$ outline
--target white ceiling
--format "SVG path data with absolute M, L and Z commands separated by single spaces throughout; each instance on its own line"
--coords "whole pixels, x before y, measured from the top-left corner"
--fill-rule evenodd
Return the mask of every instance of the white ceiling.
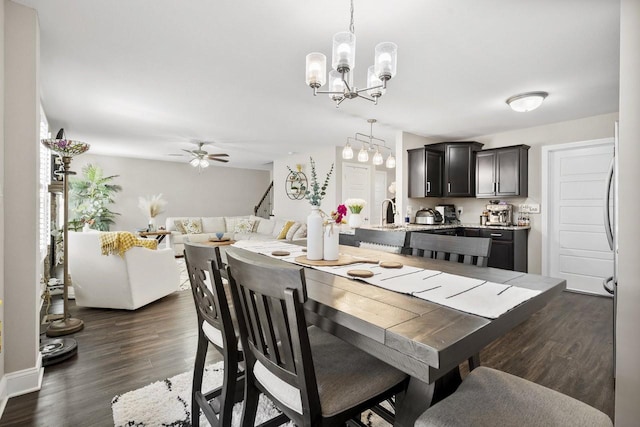
M 355 0 L 355 31 L 357 38 L 355 85 L 363 87 L 375 43 L 393 40 L 398 46 L 398 73 L 377 106 L 363 100 L 347 100 L 337 109 L 326 95 L 314 97 L 304 82 L 305 55 L 313 50 L 326 53 L 330 65 L 332 34 L 349 29 L 349 0 L 272 0 L 268 1 L 160 0 L 17 0 L 38 10 L 41 33 L 41 74 L 43 106 L 54 128 L 64 127 L 67 137 L 90 143 L 92 153 L 186 162 L 169 154 L 196 147 L 190 141 L 215 141 L 219 149 L 232 155 L 228 166 L 264 168 L 264 164 L 293 152 L 308 152 L 321 145 L 341 145 L 356 132 L 368 133 L 367 117 L 379 119 L 373 133 L 393 146 L 397 129 L 445 140 L 467 139 L 476 136 L 618 111 L 619 53 L 619 0 Z M 514 113 L 505 104 L 506 97 L 534 89 L 551 93 L 541 108 L 531 113 Z

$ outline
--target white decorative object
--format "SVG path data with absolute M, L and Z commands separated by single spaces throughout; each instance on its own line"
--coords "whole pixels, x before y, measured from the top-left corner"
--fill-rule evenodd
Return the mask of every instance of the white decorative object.
M 329 221 L 329 223 L 324 226 L 323 255 L 323 259 L 329 261 L 333 261 L 338 260 L 339 256 L 339 235 L 340 227 L 333 221 Z
M 319 206 L 315 206 L 311 205 L 311 214 L 307 218 L 307 259 L 312 260 L 323 260 L 323 218 L 320 213 Z
M 148 221 L 148 230 L 149 232 L 153 232 L 156 231 L 156 221 L 155 217 L 150 217 Z
M 87 232 L 91 231 L 91 229 L 90 225 L 91 224 L 85 223 L 82 230 L 83 232 Z
M 349 227 L 353 228 L 357 228 L 362 226 L 362 219 L 361 214 L 357 213 L 350 213 L 348 216 L 348 223 Z

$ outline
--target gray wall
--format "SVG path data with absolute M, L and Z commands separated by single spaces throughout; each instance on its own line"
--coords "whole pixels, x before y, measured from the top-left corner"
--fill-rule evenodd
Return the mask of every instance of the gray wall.
M 148 217 L 138 208 L 138 198 L 162 193 L 164 199 L 168 202 L 165 212 L 156 218 L 158 226 L 164 225 L 167 216 L 227 216 L 252 214 L 254 206 L 258 203 L 270 183 L 270 171 L 220 167 L 213 164 L 200 173 L 185 162 L 173 162 L 93 155 L 89 151 L 73 160 L 71 168 L 79 174 L 84 165 L 92 163 L 101 167 L 105 175 L 120 175 L 113 182 L 122 186 L 123 190 L 116 194 L 112 210 L 121 214 L 111 230 L 119 230 L 134 231 L 147 225 Z
M 637 426 L 640 419 L 640 369 L 638 369 L 638 354 L 640 354 L 640 341 L 638 337 L 638 327 L 640 323 L 640 228 L 637 215 L 640 210 L 640 201 L 638 187 L 640 180 L 640 169 L 638 165 L 640 158 L 640 61 L 640 2 L 636 0 L 621 0 L 620 88 L 619 168 L 619 263 L 617 321 L 616 391 L 615 414 L 616 426 Z

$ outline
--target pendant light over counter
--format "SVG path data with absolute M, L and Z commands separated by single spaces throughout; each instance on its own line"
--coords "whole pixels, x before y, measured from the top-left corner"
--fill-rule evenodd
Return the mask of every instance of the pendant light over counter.
M 396 160 L 390 148 L 386 147 L 386 142 L 382 139 L 374 137 L 372 133 L 373 124 L 378 121 L 375 119 L 368 119 L 367 121 L 370 125 L 370 134 L 366 135 L 361 133 L 356 133 L 354 138 L 348 137 L 345 145 L 342 151 L 342 158 L 346 160 L 351 160 L 354 156 L 354 151 L 349 141 L 355 141 L 361 143 L 361 148 L 358 153 L 357 158 L 359 162 L 365 163 L 369 161 L 369 152 L 374 151 L 372 162 L 375 165 L 382 165 L 384 162 L 383 154 L 379 151 L 382 148 L 390 151 L 386 161 L 386 167 L 390 169 L 395 168 L 396 164 Z

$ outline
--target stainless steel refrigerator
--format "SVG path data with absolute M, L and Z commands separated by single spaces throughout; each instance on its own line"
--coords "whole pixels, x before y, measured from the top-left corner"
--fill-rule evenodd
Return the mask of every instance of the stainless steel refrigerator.
M 617 295 L 618 259 L 618 243 L 617 239 L 618 233 L 618 190 L 617 186 L 618 180 L 618 156 L 619 150 L 618 127 L 618 122 L 616 122 L 614 132 L 614 154 L 610 166 L 607 178 L 603 210 L 604 214 L 604 222 L 605 230 L 609 246 L 613 252 L 613 268 L 612 275 L 603 281 L 603 286 L 606 291 L 613 295 L 613 341 L 614 373 L 615 375 L 616 327 Z

